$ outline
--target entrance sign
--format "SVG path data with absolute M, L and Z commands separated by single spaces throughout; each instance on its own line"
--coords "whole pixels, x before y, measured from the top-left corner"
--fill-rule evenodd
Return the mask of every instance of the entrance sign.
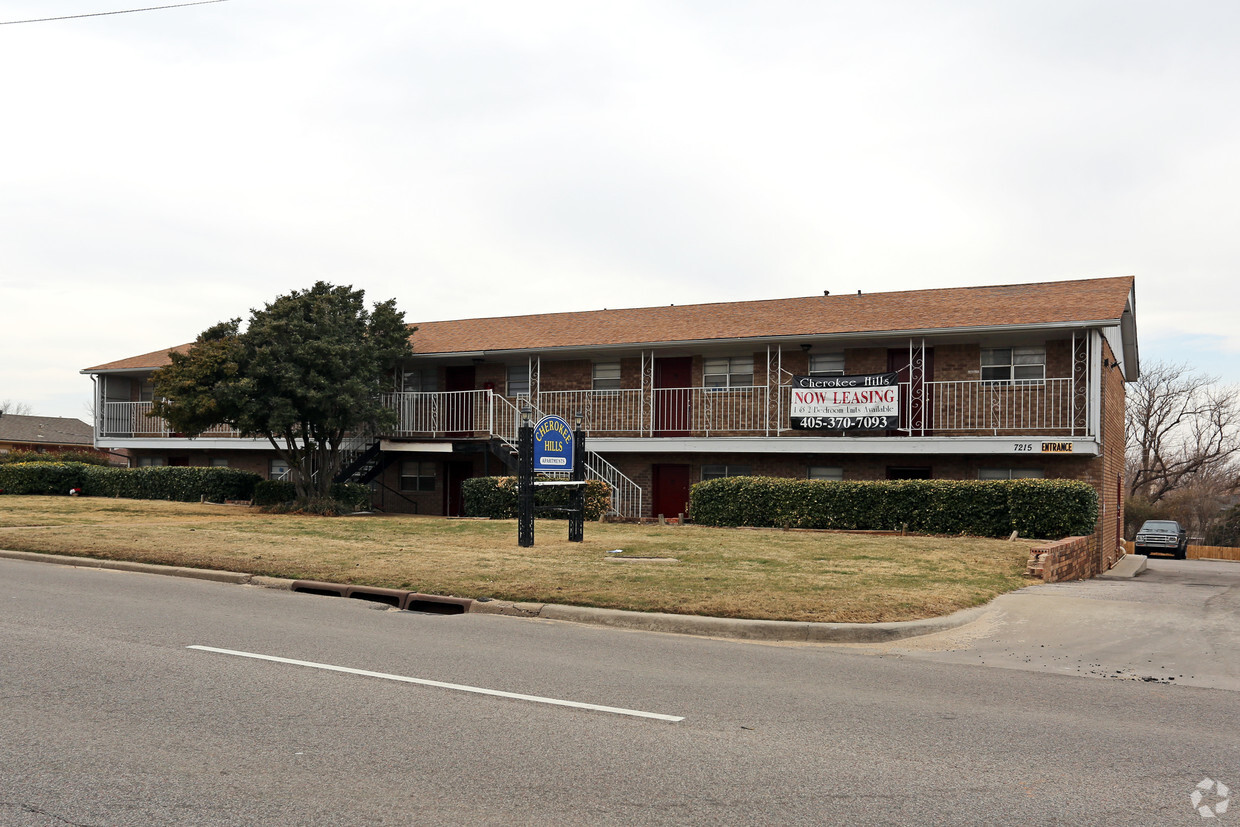
M 563 418 L 553 415 L 548 415 L 539 420 L 533 430 L 533 472 L 571 472 L 574 468 L 574 435 L 569 425 Z
M 791 392 L 790 420 L 792 429 L 805 430 L 818 429 L 852 431 L 887 430 L 899 428 L 900 394 L 897 373 L 888 373 L 845 376 L 795 376 Z

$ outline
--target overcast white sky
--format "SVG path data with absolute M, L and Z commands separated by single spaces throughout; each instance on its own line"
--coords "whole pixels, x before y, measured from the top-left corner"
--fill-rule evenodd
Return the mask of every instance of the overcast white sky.
M 189 341 L 204 328 L 320 279 L 361 287 L 373 301 L 396 297 L 409 321 L 660 304 L 1134 275 L 1143 361 L 1189 361 L 1231 382 L 1240 381 L 1237 271 L 1240 263 L 1240 3 L 1060 0 L 732 2 L 348 2 L 230 0 L 187 8 L 0 27 L 0 399 L 27 403 L 36 414 L 89 418 L 90 381 L 80 368 Z M 142 7 L 142 0 L 0 0 L 0 21 Z

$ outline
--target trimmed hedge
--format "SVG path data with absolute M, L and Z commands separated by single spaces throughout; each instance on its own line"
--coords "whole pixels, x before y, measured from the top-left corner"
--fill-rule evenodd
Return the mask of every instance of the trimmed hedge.
M 253 505 L 266 507 L 293 503 L 296 499 L 296 488 L 293 482 L 285 480 L 259 480 L 254 487 L 253 498 Z M 370 505 L 371 493 L 369 486 L 359 483 L 335 483 L 331 489 L 331 497 L 346 507 L 359 510 Z
M 477 477 L 464 480 L 462 484 L 465 516 L 495 519 L 517 519 L 517 477 Z M 535 488 L 535 517 L 549 519 L 568 519 L 568 512 L 547 509 L 569 507 L 570 486 L 542 486 Z M 587 480 L 585 488 L 585 520 L 597 520 L 610 509 L 610 487 L 600 480 Z
M 68 495 L 71 489 L 79 489 L 84 496 L 118 497 L 137 499 L 155 499 L 191 502 L 203 499 L 213 502 L 250 499 L 259 477 L 253 473 L 236 469 L 213 467 L 167 467 L 120 468 L 71 462 L 31 462 L 0 465 L 0 492 L 12 494 Z
M 41 452 L 30 450 L 15 450 L 5 454 L 0 454 L 0 464 L 36 462 L 76 462 L 93 465 L 110 466 L 110 461 L 108 457 L 91 451 L 81 450 L 72 450 L 48 452 Z
M 1023 537 L 1046 538 L 1093 534 L 1098 515 L 1097 492 L 1085 482 L 1069 480 L 962 481 L 924 480 L 845 482 L 745 476 L 716 479 L 692 485 L 690 507 L 693 522 L 706 525 L 868 530 L 908 530 L 920 533 L 1003 537 L 1015 530 Z

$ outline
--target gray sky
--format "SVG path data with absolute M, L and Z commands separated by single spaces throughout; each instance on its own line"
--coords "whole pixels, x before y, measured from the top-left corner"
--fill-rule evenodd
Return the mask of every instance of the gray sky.
M 232 0 L 214 5 L 0 27 L 3 128 L 0 146 L 0 398 L 28 403 L 37 414 L 88 418 L 90 383 L 80 368 L 189 341 L 206 327 L 321 279 L 362 288 L 373 301 L 395 297 L 410 321 L 661 304 L 1136 275 L 1142 361 L 1187 361 L 1236 383 L 1240 165 L 1240 3 L 1059 0 L 782 2 L 351 2 Z M 123 0 L 3 0 L 0 21 L 159 5 Z

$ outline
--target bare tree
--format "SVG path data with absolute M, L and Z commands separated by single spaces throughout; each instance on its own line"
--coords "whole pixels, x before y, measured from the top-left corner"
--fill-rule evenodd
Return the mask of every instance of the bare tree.
M 1154 363 L 1143 367 L 1140 379 L 1128 386 L 1126 411 L 1127 475 L 1130 496 L 1156 505 L 1176 490 L 1194 488 L 1200 495 L 1202 485 L 1223 493 L 1235 491 L 1240 483 L 1236 463 L 1240 456 L 1240 397 L 1236 388 L 1218 385 L 1215 377 L 1196 373 L 1183 364 Z
M 0 401 L 0 416 L 7 414 L 22 416 L 26 416 L 31 415 L 32 411 L 28 404 L 5 399 Z

